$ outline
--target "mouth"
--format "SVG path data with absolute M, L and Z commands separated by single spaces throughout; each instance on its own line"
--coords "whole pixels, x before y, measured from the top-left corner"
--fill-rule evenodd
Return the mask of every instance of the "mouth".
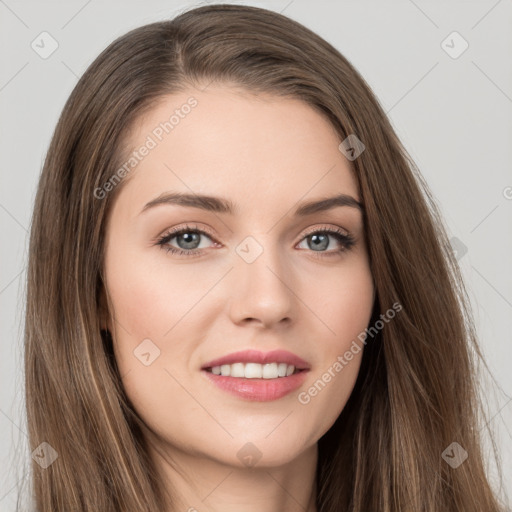
M 289 352 L 280 350 L 264 353 L 258 351 L 251 350 L 234 353 L 212 361 L 206 364 L 201 368 L 202 372 L 208 380 L 219 388 L 239 398 L 251 401 L 269 401 L 281 398 L 295 390 L 303 383 L 310 368 L 308 363 L 296 355 Z
M 252 379 L 275 379 L 288 377 L 306 370 L 298 368 L 283 362 L 277 362 L 265 363 L 267 364 L 237 362 L 233 364 L 226 364 L 203 368 L 204 370 L 215 375 L 226 377 Z

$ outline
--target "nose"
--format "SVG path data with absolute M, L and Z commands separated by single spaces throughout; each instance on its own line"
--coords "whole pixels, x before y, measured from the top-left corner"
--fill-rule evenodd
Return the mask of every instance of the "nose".
M 293 290 L 293 278 L 289 268 L 280 259 L 276 249 L 272 250 L 266 247 L 256 260 L 250 263 L 236 256 L 235 268 L 231 274 L 230 291 L 231 299 L 230 314 L 232 321 L 238 325 L 253 323 L 262 327 L 267 328 L 280 324 L 291 323 L 293 314 L 292 309 L 296 300 L 296 296 Z

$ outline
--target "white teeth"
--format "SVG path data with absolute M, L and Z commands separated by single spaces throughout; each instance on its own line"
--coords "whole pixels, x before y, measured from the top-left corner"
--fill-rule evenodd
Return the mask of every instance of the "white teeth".
M 271 379 L 273 378 L 277 378 L 278 376 L 278 367 L 277 363 L 271 363 L 263 365 L 263 372 L 262 374 L 263 378 Z
M 254 378 L 273 379 L 292 375 L 295 371 L 295 366 L 284 363 L 273 362 L 273 363 L 262 364 L 254 363 L 236 363 L 228 365 L 215 366 L 211 368 L 211 372 L 216 375 L 236 377 L 240 377 L 250 379 Z
M 253 363 L 248 363 L 246 364 L 245 365 L 245 378 L 262 378 L 262 366 L 261 364 Z
M 229 375 L 233 377 L 244 377 L 245 375 L 244 365 L 241 363 L 236 363 L 231 365 L 231 371 Z

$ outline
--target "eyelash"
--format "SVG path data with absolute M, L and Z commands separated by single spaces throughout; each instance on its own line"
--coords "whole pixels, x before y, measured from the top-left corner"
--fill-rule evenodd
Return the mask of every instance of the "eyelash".
M 172 229 L 159 238 L 155 244 L 158 245 L 168 253 L 190 257 L 199 256 L 203 254 L 203 250 L 199 249 L 184 250 L 167 245 L 173 238 L 182 234 L 192 232 L 204 235 L 213 240 L 213 236 L 209 233 L 195 226 L 185 226 Z M 336 228 L 323 228 L 312 231 L 305 234 L 301 241 L 309 236 L 320 233 L 323 234 L 329 234 L 333 236 L 339 241 L 342 246 L 340 249 L 328 251 L 310 251 L 318 254 L 319 257 L 330 257 L 335 256 L 350 250 L 356 242 L 352 235 L 347 234 Z

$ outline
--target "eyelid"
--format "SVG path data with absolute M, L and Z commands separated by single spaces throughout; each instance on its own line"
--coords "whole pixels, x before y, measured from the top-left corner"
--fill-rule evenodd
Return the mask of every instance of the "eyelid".
M 188 223 L 184 225 L 175 227 L 169 229 L 162 235 L 158 236 L 154 244 L 159 246 L 169 252 L 190 258 L 202 256 L 206 250 L 205 248 L 188 250 L 175 247 L 169 244 L 170 240 L 183 233 L 188 232 L 196 232 L 211 239 L 218 247 L 219 243 L 211 232 L 211 229 L 206 227 L 201 228 L 197 224 L 193 226 Z M 317 257 L 327 257 L 339 255 L 350 250 L 357 242 L 356 237 L 347 230 L 336 225 L 331 225 L 325 224 L 323 225 L 310 227 L 304 232 L 299 240 L 294 246 L 294 248 L 308 237 L 314 234 L 324 232 L 337 239 L 338 242 L 342 244 L 342 248 L 337 250 L 325 251 L 317 251 Z
M 336 225 L 322 224 L 307 229 L 302 236 L 301 240 L 307 236 L 314 233 L 325 230 L 326 231 L 337 231 L 343 234 L 348 237 L 353 235 L 347 230 Z
M 186 223 L 183 225 L 167 229 L 161 234 L 157 236 L 154 240 L 155 244 L 159 241 L 172 235 L 172 237 L 183 232 L 192 231 L 196 231 L 209 236 L 212 240 L 216 241 L 215 236 L 210 228 L 193 223 Z
M 158 235 L 154 241 L 155 243 L 162 239 L 172 235 L 176 236 L 178 234 L 188 231 L 196 231 L 201 232 L 209 236 L 214 242 L 219 243 L 210 228 L 193 223 L 187 223 L 184 225 L 167 229 L 160 235 Z M 301 242 L 306 237 L 310 235 L 323 230 L 332 231 L 332 230 L 341 232 L 348 237 L 353 237 L 353 235 L 347 230 L 336 225 L 331 225 L 323 223 L 324 224 L 313 226 L 306 229 L 297 243 Z

